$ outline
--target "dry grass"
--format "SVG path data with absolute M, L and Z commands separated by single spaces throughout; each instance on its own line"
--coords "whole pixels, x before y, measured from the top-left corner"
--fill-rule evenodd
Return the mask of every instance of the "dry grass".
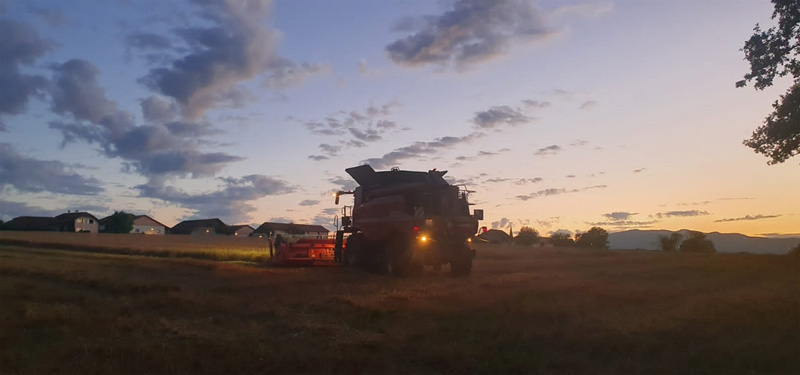
M 254 237 L 239 237 L 212 235 L 150 235 L 69 233 L 59 232 L 26 232 L 0 231 L 0 244 L 34 247 L 46 247 L 87 252 L 96 252 L 113 254 L 164 257 L 180 257 L 224 261 L 244 261 L 262 263 L 269 261 L 268 244 L 266 239 Z
M 336 268 L 274 268 L 183 258 L 158 258 L 0 246 L 0 373 L 610 373 L 795 374 L 800 372 L 800 267 L 797 257 L 775 256 L 596 251 L 575 249 L 534 249 L 480 246 L 473 275 L 463 280 L 428 271 L 419 278 L 399 279 Z

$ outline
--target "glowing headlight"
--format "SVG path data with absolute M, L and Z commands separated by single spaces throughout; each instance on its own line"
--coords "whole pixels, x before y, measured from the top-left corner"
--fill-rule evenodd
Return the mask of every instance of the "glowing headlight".
M 421 242 L 427 242 L 428 239 L 427 236 L 421 236 L 420 239 Z
M 471 243 L 472 241 L 472 239 L 471 238 L 467 238 L 467 242 Z

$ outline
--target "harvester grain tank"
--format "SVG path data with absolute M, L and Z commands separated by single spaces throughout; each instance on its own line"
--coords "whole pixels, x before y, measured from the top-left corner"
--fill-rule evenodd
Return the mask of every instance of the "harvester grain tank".
M 467 198 L 469 190 L 449 184 L 443 177 L 447 171 L 430 170 L 426 172 L 393 170 L 377 172 L 368 164 L 346 169 L 346 172 L 360 185 L 351 192 L 340 191 L 334 195 L 338 205 L 340 195 L 351 194 L 355 197 L 353 207 L 343 207 L 342 228 L 337 231 L 334 253 L 345 265 L 354 266 L 400 275 L 412 274 L 420 271 L 425 266 L 431 266 L 437 269 L 449 263 L 452 274 L 462 276 L 470 273 L 475 252 L 469 246 L 478 228 L 478 221 L 483 219 L 483 210 L 475 210 L 475 214 L 471 215 Z

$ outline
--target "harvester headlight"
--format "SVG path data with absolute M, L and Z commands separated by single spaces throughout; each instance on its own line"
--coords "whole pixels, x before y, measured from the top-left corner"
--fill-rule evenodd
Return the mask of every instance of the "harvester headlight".
M 423 236 L 420 237 L 420 241 L 423 242 L 427 242 L 428 238 L 428 237 L 423 235 Z
M 470 243 L 472 242 L 472 239 L 471 238 L 467 238 L 467 242 Z

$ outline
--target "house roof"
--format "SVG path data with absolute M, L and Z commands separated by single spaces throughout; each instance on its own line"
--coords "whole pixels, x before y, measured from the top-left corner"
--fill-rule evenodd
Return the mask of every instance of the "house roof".
M 277 231 L 281 231 L 293 234 L 300 234 L 312 232 L 320 232 L 327 233 L 330 231 L 321 225 L 298 224 L 290 223 L 281 223 L 263 222 L 253 233 L 267 233 Z
M 22 216 L 13 219 L 3 224 L 3 228 L 9 230 L 52 230 L 57 227 L 57 223 L 55 219 L 51 217 Z
M 159 225 L 163 226 L 163 227 L 167 228 L 167 226 L 163 224 L 151 217 L 147 215 L 138 215 L 134 217 L 134 220 L 136 220 L 140 218 L 147 218 L 151 220 Z
M 511 240 L 511 236 L 507 233 L 501 230 L 491 229 L 477 236 L 478 238 L 483 239 L 489 242 L 506 242 Z
M 250 230 L 255 230 L 249 225 L 232 225 L 230 227 L 232 231 L 236 231 L 238 230 L 246 227 L 252 229 Z
M 230 234 L 230 227 L 223 222 L 218 218 L 214 218 L 212 219 L 190 220 L 184 221 L 171 228 L 171 233 L 176 234 L 191 234 L 192 231 L 198 228 L 214 228 L 215 233 Z
M 99 220 L 93 215 L 86 212 L 70 212 L 68 213 L 63 213 L 55 217 L 55 221 L 56 220 L 60 222 L 69 222 L 73 221 L 78 218 L 87 216 L 90 217 L 95 220 Z

